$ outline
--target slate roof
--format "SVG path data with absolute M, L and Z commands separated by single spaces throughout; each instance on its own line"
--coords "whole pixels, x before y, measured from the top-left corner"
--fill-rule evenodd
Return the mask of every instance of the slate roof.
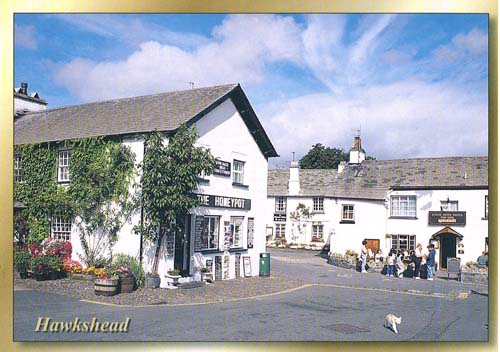
M 315 196 L 366 199 L 384 199 L 387 191 L 391 189 L 484 188 L 488 188 L 488 157 L 446 157 L 444 158 L 425 158 L 390 160 L 366 160 L 360 165 L 347 165 L 340 174 L 337 170 L 307 169 L 299 169 L 300 187 L 300 196 Z M 288 187 L 289 169 L 276 169 L 268 171 L 268 196 L 288 196 Z
M 257 143 L 266 157 L 278 156 L 249 102 L 239 84 L 226 85 L 171 92 L 70 106 L 28 113 L 16 119 L 14 125 L 15 132 L 14 141 L 15 145 L 49 142 L 88 137 L 121 135 L 148 132 L 155 130 L 164 131 L 173 131 L 182 123 L 194 123 L 228 98 L 231 98 Z

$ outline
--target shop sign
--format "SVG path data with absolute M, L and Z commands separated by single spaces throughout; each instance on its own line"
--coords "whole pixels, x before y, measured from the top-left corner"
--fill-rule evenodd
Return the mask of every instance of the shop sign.
M 200 206 L 222 208 L 226 208 L 247 210 L 251 210 L 251 200 L 249 199 L 229 197 L 213 195 L 201 194 L 197 194 L 198 200 Z
M 217 159 L 216 158 L 213 174 L 216 175 L 228 177 L 232 176 L 231 175 L 231 163 Z
M 274 222 L 286 222 L 286 214 L 282 213 L 274 213 L 274 218 L 273 216 Z
M 453 225 L 466 226 L 466 211 L 429 211 L 429 217 L 428 221 L 429 225 Z

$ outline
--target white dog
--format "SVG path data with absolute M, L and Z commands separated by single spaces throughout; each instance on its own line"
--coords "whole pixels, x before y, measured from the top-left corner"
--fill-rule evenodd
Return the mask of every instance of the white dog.
M 396 334 L 398 333 L 397 329 L 396 324 L 400 324 L 402 320 L 402 317 L 397 317 L 396 315 L 392 314 L 387 314 L 385 318 L 385 320 L 384 327 L 388 327 L 392 329 Z

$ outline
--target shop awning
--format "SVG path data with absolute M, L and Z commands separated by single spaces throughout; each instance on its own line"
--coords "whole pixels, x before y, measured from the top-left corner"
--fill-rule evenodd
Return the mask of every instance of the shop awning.
M 451 234 L 456 236 L 460 238 L 461 240 L 463 237 L 463 235 L 462 235 L 451 228 L 452 227 L 447 226 L 437 232 L 430 237 L 435 238 L 437 238 L 445 234 Z

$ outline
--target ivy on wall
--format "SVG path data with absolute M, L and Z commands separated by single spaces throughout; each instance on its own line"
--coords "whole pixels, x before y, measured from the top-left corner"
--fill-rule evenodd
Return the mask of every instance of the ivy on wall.
M 23 203 L 28 207 L 22 211 L 24 220 L 29 230 L 28 243 L 37 242 L 49 236 L 50 217 L 55 213 L 64 216 L 71 216 L 79 228 L 80 238 L 84 254 L 81 259 L 88 265 L 103 257 L 116 241 L 118 231 L 134 210 L 134 201 L 131 197 L 129 188 L 134 187 L 133 180 L 135 175 L 134 160 L 135 156 L 128 147 L 123 145 L 121 141 L 100 137 L 94 137 L 58 143 L 50 143 L 16 146 L 15 152 L 21 154 L 21 167 L 22 181 L 14 184 L 14 199 Z M 58 150 L 62 147 L 71 149 L 70 170 L 70 183 L 66 185 L 58 185 L 57 178 Z

